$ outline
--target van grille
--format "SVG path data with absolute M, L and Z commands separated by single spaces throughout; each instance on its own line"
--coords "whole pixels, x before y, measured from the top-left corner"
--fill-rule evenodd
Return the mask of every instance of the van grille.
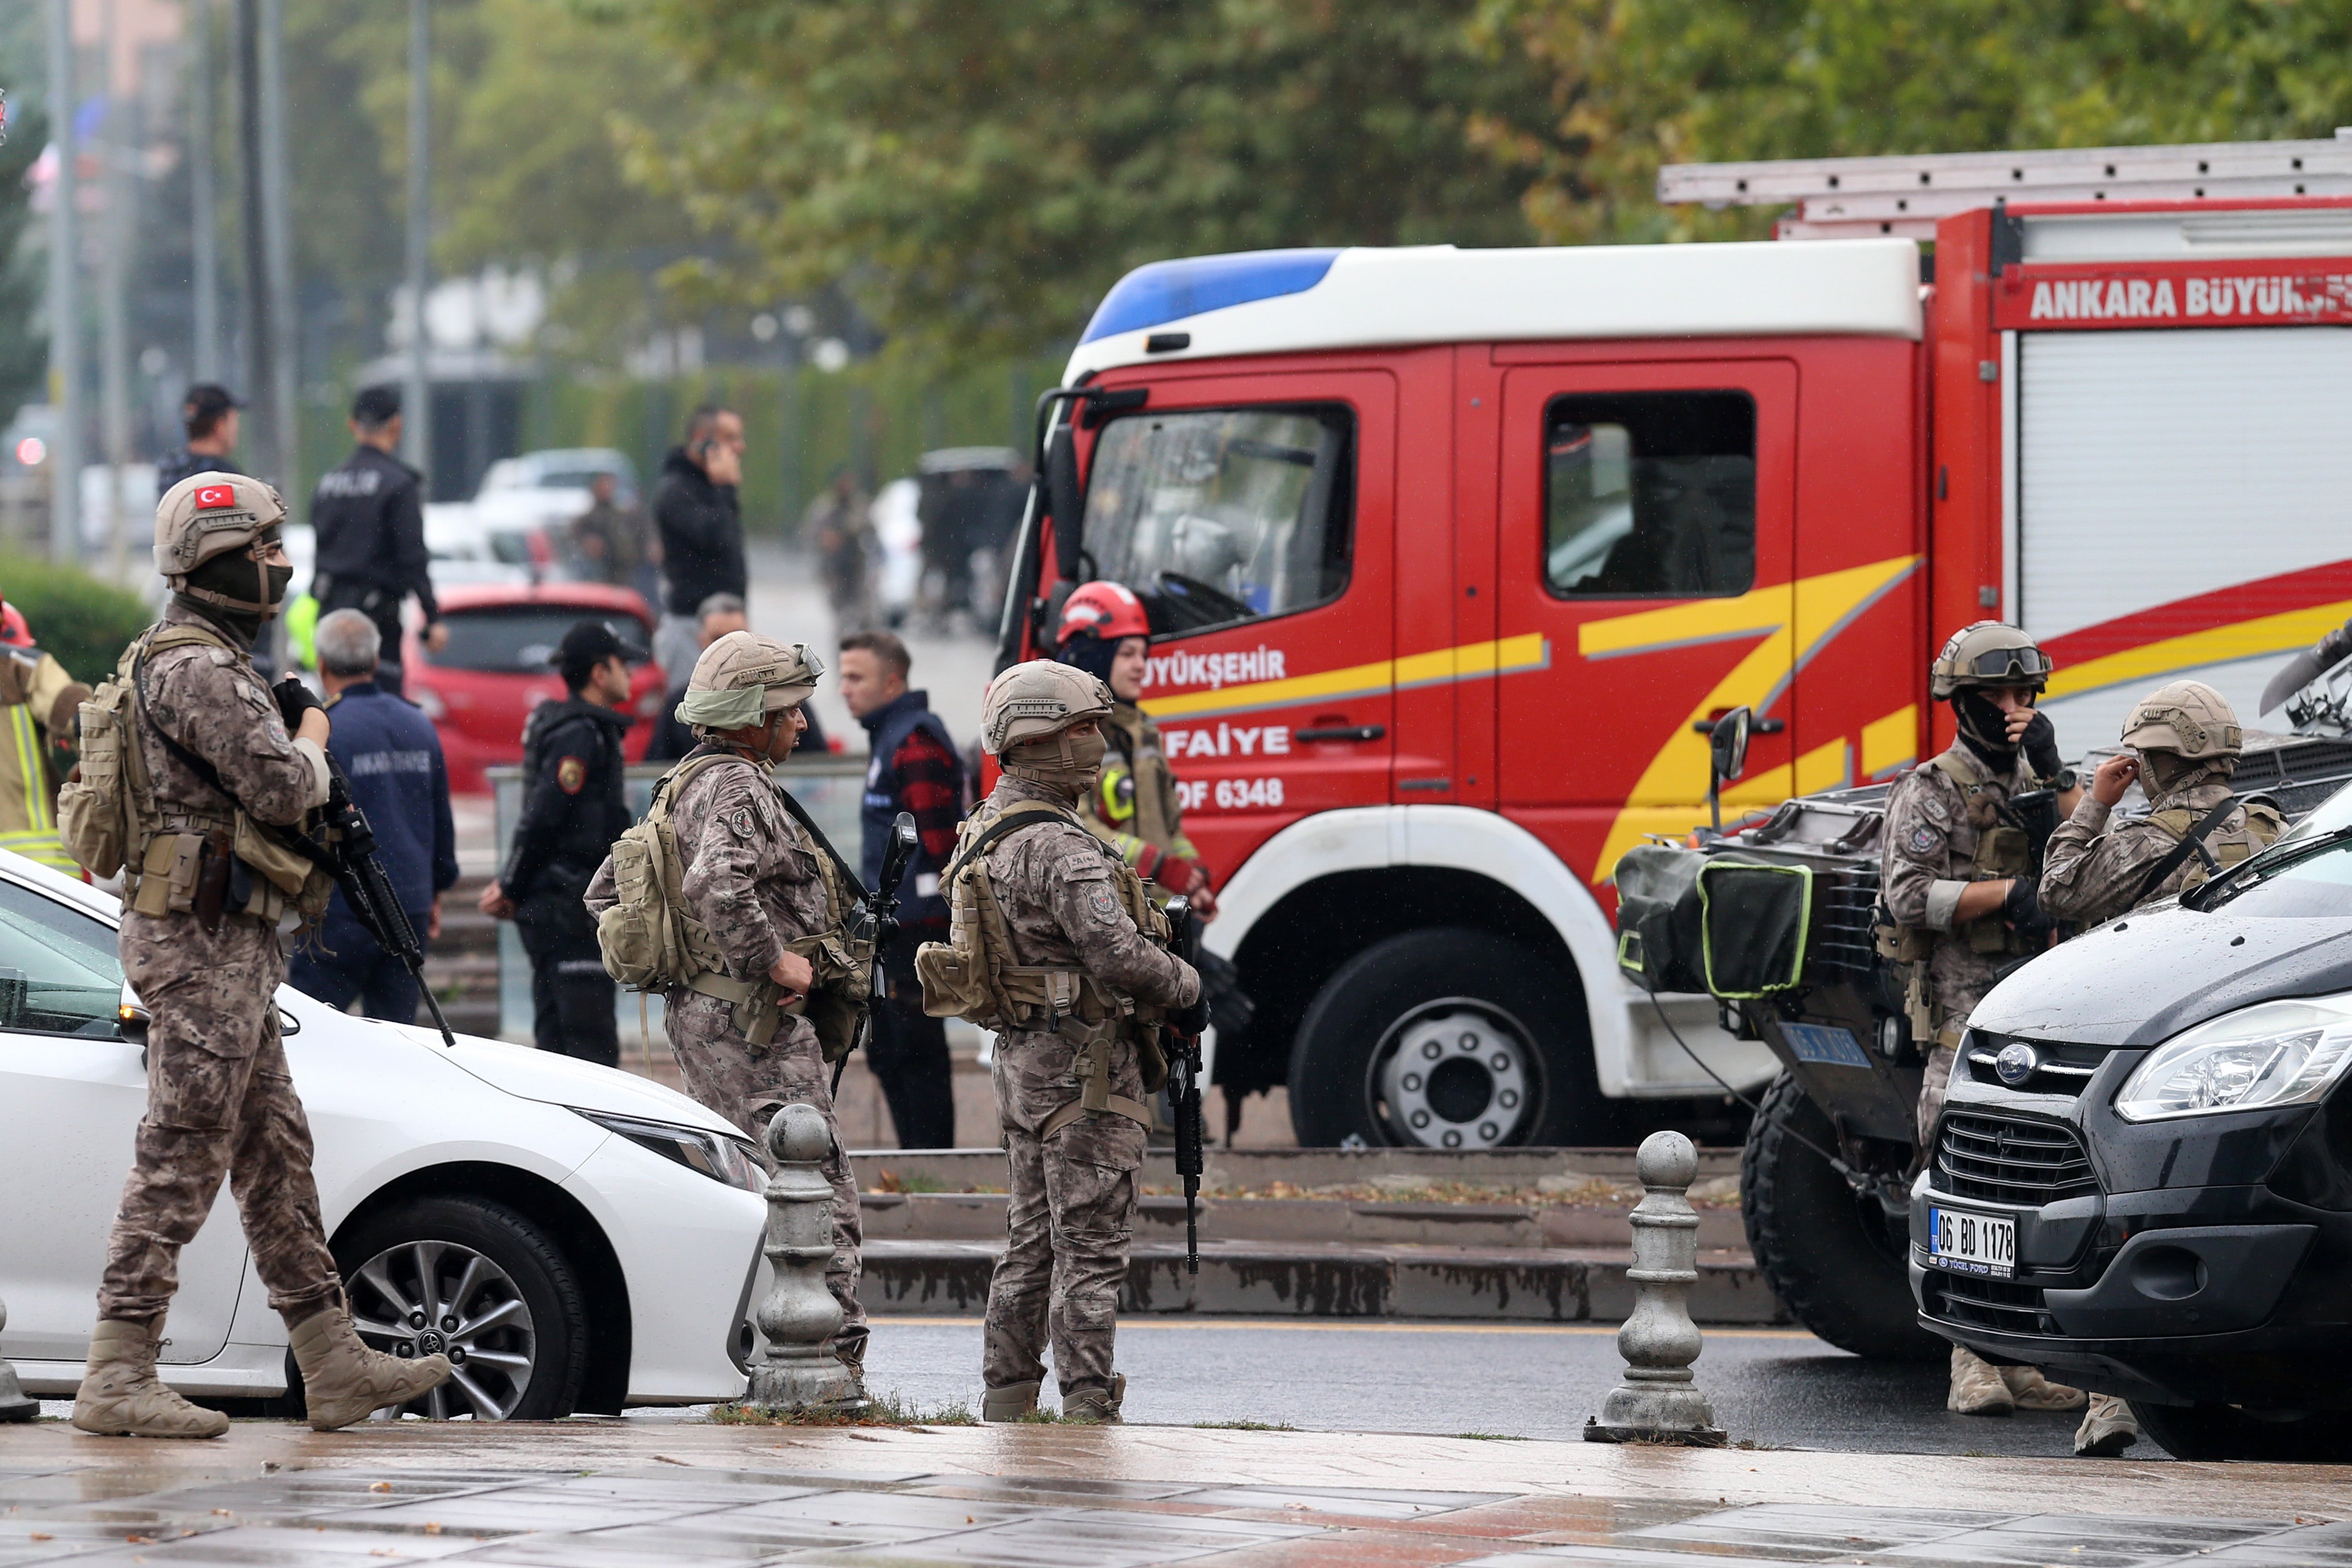
M 1937 1187 L 1955 1196 L 2033 1208 L 2058 1199 L 2098 1191 L 2085 1152 L 2072 1131 L 2059 1123 L 1948 1111 L 1939 1132 Z
M 2008 1280 L 1929 1269 L 1925 1276 L 1923 1293 L 1927 1314 L 1935 1319 L 2004 1332 L 2026 1334 L 2054 1334 L 2059 1331 L 2046 1310 L 2042 1289 Z
M 1842 865 L 1817 870 L 1807 958 L 1814 980 L 1835 974 L 1871 976 L 1879 968 L 1873 927 L 1881 879 L 1874 864 Z

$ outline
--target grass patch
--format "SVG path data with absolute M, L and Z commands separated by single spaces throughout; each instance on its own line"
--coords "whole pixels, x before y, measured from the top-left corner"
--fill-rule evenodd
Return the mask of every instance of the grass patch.
M 1286 1422 L 1272 1423 L 1247 1419 L 1228 1420 L 1193 1423 L 1195 1429 L 1235 1430 L 1244 1431 L 1296 1431 L 1295 1426 Z
M 1478 1431 L 1469 1431 L 1452 1435 L 1456 1438 L 1467 1440 L 1508 1442 L 1529 1440 L 1523 1436 Z
M 866 1426 L 967 1426 L 979 1425 L 978 1418 L 965 1403 L 956 1402 L 926 1411 L 896 1391 L 873 1400 L 866 1411 L 856 1413 L 816 1410 L 773 1411 L 745 1404 L 715 1406 L 709 1418 L 716 1424 L 743 1426 L 782 1426 L 813 1427 Z
M 875 1190 L 887 1194 L 935 1194 L 948 1191 L 946 1184 L 935 1176 L 921 1172 L 902 1175 L 885 1167 L 879 1173 Z

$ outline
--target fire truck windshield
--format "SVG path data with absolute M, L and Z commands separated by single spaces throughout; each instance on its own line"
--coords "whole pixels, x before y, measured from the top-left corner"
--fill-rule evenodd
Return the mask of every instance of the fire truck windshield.
M 1094 449 L 1081 536 L 1087 574 L 1122 583 L 1142 598 L 1155 633 L 1178 633 L 1293 612 L 1330 601 L 1345 590 L 1349 561 L 1352 416 L 1345 408 L 1288 407 L 1142 413 L 1107 424 Z

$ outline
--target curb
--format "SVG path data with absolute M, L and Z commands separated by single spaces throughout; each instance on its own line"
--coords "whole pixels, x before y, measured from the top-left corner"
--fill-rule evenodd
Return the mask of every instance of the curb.
M 1134 1313 L 1236 1314 L 1268 1317 L 1454 1319 L 1554 1323 L 1621 1321 L 1633 1310 L 1630 1252 L 1621 1250 L 1514 1247 L 1359 1247 L 1339 1243 L 1266 1246 L 1246 1242 L 1202 1242 L 1199 1275 L 1186 1273 L 1182 1245 L 1142 1240 L 1133 1244 L 1118 1310 Z M 1002 1241 L 874 1240 L 865 1245 L 859 1296 L 870 1315 L 978 1315 L 984 1311 L 991 1274 L 1005 1248 Z M 1701 1253 L 1689 1304 L 1695 1322 L 1719 1325 L 1782 1325 L 1791 1321 L 1745 1252 Z

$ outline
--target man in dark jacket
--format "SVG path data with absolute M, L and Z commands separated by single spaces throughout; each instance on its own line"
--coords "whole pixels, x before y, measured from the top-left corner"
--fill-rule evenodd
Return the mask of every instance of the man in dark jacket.
M 887 631 L 870 631 L 844 638 L 838 687 L 845 703 L 869 734 L 871 757 L 862 798 L 863 879 L 877 888 L 891 826 L 900 810 L 913 814 L 921 843 L 898 889 L 898 931 L 883 953 L 887 994 L 876 1008 L 867 1063 L 883 1088 L 901 1148 L 926 1149 L 956 1147 L 950 1062 L 941 1019 L 927 1016 L 913 959 L 923 942 L 948 940 L 949 910 L 940 892 L 940 875 L 954 850 L 963 798 L 963 768 L 959 753 L 942 721 L 928 709 L 927 692 L 907 689 L 911 659 L 901 639 Z
M 225 387 L 215 384 L 194 384 L 187 388 L 182 406 L 186 445 L 157 465 L 157 483 L 159 499 L 181 480 L 197 473 L 212 471 L 240 473 L 232 457 L 239 441 L 242 404 Z
M 590 880 L 632 818 L 625 800 L 623 737 L 633 720 L 623 710 L 630 697 L 631 677 L 622 641 L 605 623 L 589 618 L 573 625 L 551 659 L 562 674 L 571 697 L 535 708 L 526 724 L 522 766 L 525 799 L 506 864 L 479 900 L 484 913 L 514 921 L 531 965 L 535 1040 L 537 1047 L 616 1068 L 619 1060 L 615 984 L 604 969 L 594 921 L 582 901 Z
M 348 608 L 323 617 L 315 633 L 319 664 L 334 730 L 328 749 L 349 780 L 352 801 L 368 818 L 386 875 L 412 928 L 427 942 L 439 935 L 441 895 L 458 877 L 446 765 L 434 726 L 415 706 L 381 689 L 374 680 L 381 647 L 379 631 L 363 614 Z M 288 979 L 301 992 L 340 1009 L 359 999 L 366 1016 L 412 1024 L 419 1001 L 415 978 L 403 962 L 383 950 L 366 933 L 338 889 L 317 932 L 293 954 Z
M 317 551 L 312 589 L 322 615 L 339 608 L 358 608 L 377 626 L 387 658 L 378 671 L 377 685 L 397 697 L 403 689 L 399 657 L 403 603 L 414 594 L 424 615 L 425 647 L 436 652 L 446 641 L 429 574 L 423 527 L 421 475 L 394 456 L 404 426 L 398 390 L 393 386 L 362 388 L 354 400 L 349 425 L 358 445 L 346 462 L 320 477 L 310 507 Z
M 698 637 L 699 607 L 713 595 L 748 595 L 748 574 L 738 495 L 744 443 L 743 420 L 731 410 L 706 404 L 689 416 L 684 444 L 667 454 L 652 496 L 652 510 L 661 542 L 665 583 L 664 611 L 655 647 L 656 658 L 674 681 L 692 668 L 701 649 Z

